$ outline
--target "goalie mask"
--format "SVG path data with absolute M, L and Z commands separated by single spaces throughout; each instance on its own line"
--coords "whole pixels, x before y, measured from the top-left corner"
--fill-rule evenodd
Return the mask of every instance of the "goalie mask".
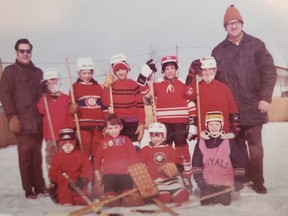
M 218 111 L 214 111 L 210 112 L 207 112 L 206 115 L 205 120 L 206 132 L 210 137 L 215 138 L 219 137 L 223 134 L 224 118 L 222 112 Z

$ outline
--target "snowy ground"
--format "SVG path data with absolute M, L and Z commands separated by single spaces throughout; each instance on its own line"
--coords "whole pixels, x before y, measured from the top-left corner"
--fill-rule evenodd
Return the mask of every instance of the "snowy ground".
M 265 155 L 264 168 L 266 182 L 264 183 L 268 189 L 268 194 L 260 195 L 253 192 L 249 187 L 241 191 L 241 195 L 234 193 L 231 206 L 201 206 L 197 200 L 188 206 L 173 209 L 180 215 L 202 215 L 229 216 L 233 214 L 235 216 L 259 216 L 272 216 L 270 215 L 284 216 L 288 216 L 288 159 L 287 154 L 288 126 L 288 122 L 278 122 L 265 125 L 263 131 L 263 138 Z M 79 206 L 61 206 L 53 203 L 49 197 L 32 200 L 25 199 L 24 194 L 22 190 L 20 176 L 17 161 L 17 153 L 16 146 L 9 147 L 0 149 L 0 211 L 0 216 L 60 216 L 65 215 L 74 210 L 79 208 Z M 145 215 L 141 213 L 131 213 L 131 208 L 113 208 L 107 209 L 103 208 L 103 211 L 109 213 L 121 213 L 125 215 Z M 138 208 L 141 209 L 158 209 L 156 205 L 151 204 Z M 198 198 L 198 192 L 197 190 L 190 196 L 190 200 L 194 200 Z M 159 216 L 168 214 L 159 212 Z M 191 151 L 194 147 L 192 142 Z M 96 215 L 91 213 L 90 215 Z

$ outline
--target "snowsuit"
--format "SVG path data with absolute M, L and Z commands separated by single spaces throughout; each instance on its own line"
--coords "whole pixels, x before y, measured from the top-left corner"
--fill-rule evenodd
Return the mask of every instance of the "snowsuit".
M 52 125 L 57 147 L 59 150 L 59 131 L 63 128 L 67 127 L 74 128 L 74 122 L 72 116 L 69 114 L 68 109 L 70 101 L 70 97 L 66 94 L 61 92 L 59 96 L 55 99 L 52 98 L 50 94 L 47 94 L 42 97 L 37 105 L 39 111 L 43 116 L 43 126 L 44 138 L 46 142 L 46 163 L 48 168 L 50 168 L 51 161 L 52 155 L 57 152 L 54 145 L 53 140 L 52 134 L 49 123 L 48 117 L 47 110 L 45 106 L 44 97 L 48 98 L 47 99 L 47 103 Z
M 200 117 L 198 117 L 198 120 L 201 120 L 201 131 L 199 127 L 198 129 L 199 133 L 206 128 L 205 121 L 205 116 L 207 112 L 212 111 L 221 111 L 223 115 L 224 119 L 224 126 L 223 131 L 227 133 L 231 132 L 230 131 L 230 127 L 229 114 L 233 114 L 238 113 L 238 110 L 237 105 L 232 94 L 230 90 L 225 84 L 218 81 L 219 80 L 214 80 L 209 83 L 208 83 L 203 80 L 199 82 L 200 111 Z M 196 94 L 196 90 L 192 93 Z
M 39 87 L 43 72 L 42 70 L 34 66 L 32 62 L 28 65 L 22 65 L 17 59 L 15 63 L 6 67 L 3 72 L 0 83 L 0 99 L 4 109 L 5 114 L 9 122 L 14 115 L 17 115 L 20 121 L 22 129 L 21 129 L 20 133 L 15 134 L 17 139 L 18 158 L 22 184 L 24 191 L 32 191 L 33 187 L 35 192 L 42 191 L 46 188 L 42 168 L 42 152 L 41 154 L 43 136 L 42 129 L 42 118 L 37 109 L 37 104 L 41 96 L 41 91 Z
M 132 189 L 133 185 L 133 181 L 128 173 L 128 166 L 139 161 L 136 151 L 131 141 L 128 137 L 120 135 L 120 136 L 114 138 L 109 136 L 108 137 L 104 137 L 97 149 L 94 162 L 94 170 L 101 170 L 103 176 L 104 194 L 107 195 L 116 195 L 126 190 Z
M 186 94 L 188 87 L 183 83 L 176 78 L 173 81 L 165 80 L 161 82 L 153 84 L 155 99 L 156 97 L 156 111 L 157 121 L 162 123 L 166 125 L 167 131 L 167 138 L 166 143 L 170 145 L 174 142 L 176 151 L 178 156 L 182 161 L 181 162 L 185 169 L 185 172 L 181 173 L 183 178 L 190 178 L 192 173 L 191 164 L 191 159 L 189 152 L 189 148 L 188 144 L 186 140 L 187 135 L 187 131 L 188 117 L 191 115 L 195 115 L 195 107 L 188 107 L 188 102 L 190 98 Z M 149 94 L 150 86 L 140 86 L 142 94 Z
M 201 138 L 196 144 L 194 150 L 192 161 L 193 175 L 196 182 L 198 186 L 201 190 L 201 196 L 210 195 L 208 194 L 223 190 L 234 185 L 234 180 L 236 181 L 243 182 L 244 175 L 245 171 L 244 172 L 243 162 L 239 148 L 235 141 L 231 139 L 212 138 L 207 140 Z M 220 203 L 224 205 L 229 205 L 231 202 L 231 194 L 230 193 L 219 196 L 200 202 L 205 205 L 210 204 Z
M 102 92 L 103 91 L 102 86 L 97 83 L 94 79 L 88 84 L 86 84 L 79 79 L 73 84 L 74 94 L 75 100 L 79 107 L 78 115 L 80 127 L 82 143 L 84 152 L 89 158 L 94 156 L 98 145 L 103 136 L 104 119 L 108 113 L 108 108 L 102 104 L 103 97 Z
M 67 154 L 62 150 L 57 153 L 53 155 L 52 159 L 51 166 L 49 173 L 49 177 L 52 182 L 57 184 L 57 193 L 60 205 L 61 204 L 84 205 L 86 205 L 86 203 L 81 196 L 71 190 L 68 186 L 68 182 L 61 173 L 65 172 L 70 177 L 73 182 L 76 182 L 79 177 L 85 178 L 89 181 L 92 181 L 93 169 L 91 163 L 85 154 L 78 149 L 74 149 L 71 153 Z M 88 193 L 87 187 L 82 190 L 86 196 Z
M 270 103 L 277 76 L 275 66 L 271 55 L 266 48 L 264 43 L 260 40 L 243 32 L 243 38 L 238 46 L 227 40 L 227 38 L 214 48 L 211 55 L 216 59 L 219 71 L 217 77 L 222 82 L 226 84 L 231 89 L 239 109 L 240 117 L 241 130 L 239 134 L 236 138 L 236 142 L 239 144 L 244 160 L 247 177 L 247 180 L 251 180 L 260 185 L 264 183 L 263 170 L 263 148 L 261 136 L 262 126 L 263 124 L 268 122 L 268 114 L 259 112 L 258 105 L 259 101 L 263 100 Z M 250 154 L 249 158 L 246 144 L 247 143 Z
M 187 189 L 183 185 L 179 183 L 177 177 L 169 178 L 161 172 L 161 166 L 169 162 L 176 164 L 181 166 L 181 161 L 177 154 L 175 150 L 172 146 L 167 144 L 163 144 L 159 146 L 154 146 L 150 142 L 150 144 L 143 147 L 140 151 L 138 155 L 140 160 L 147 165 L 150 174 L 156 184 L 160 194 L 158 198 L 161 202 L 167 203 L 171 201 L 176 202 L 183 202 L 189 199 L 189 193 Z
M 120 135 L 128 136 L 133 142 L 138 142 L 136 133 L 135 135 L 138 124 L 145 124 L 145 114 L 144 103 L 139 88 L 138 84 L 133 80 L 129 79 L 122 80 L 118 79 L 119 80 L 114 81 L 111 86 L 112 90 L 112 94 L 114 114 L 118 115 L 121 119 L 123 124 L 123 128 Z M 103 105 L 109 106 L 111 102 L 110 99 L 110 89 L 105 87 L 104 86 L 103 97 Z

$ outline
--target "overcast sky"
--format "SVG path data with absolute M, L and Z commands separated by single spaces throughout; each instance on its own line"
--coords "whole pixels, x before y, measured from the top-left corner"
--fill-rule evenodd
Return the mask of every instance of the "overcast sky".
M 77 57 L 84 56 L 91 56 L 95 64 L 95 78 L 101 81 L 109 66 L 109 61 L 112 55 L 121 52 L 125 53 L 132 68 L 130 74 L 131 78 L 137 77 L 140 66 L 152 55 L 159 65 L 161 57 L 168 54 L 177 54 L 179 58 L 179 65 L 180 77 L 185 78 L 191 61 L 200 57 L 210 55 L 213 48 L 227 36 L 223 26 L 223 18 L 225 11 L 230 4 L 234 4 L 239 9 L 244 21 L 244 31 L 263 40 L 274 58 L 276 65 L 287 66 L 288 62 L 288 0 L 240 0 L 236 1 L 220 0 L 51 0 L 47 1 L 41 0 L 0 0 L 1 5 L 0 20 L 1 31 L 0 36 L 0 56 L 3 62 L 13 62 L 15 58 L 14 44 L 18 38 L 28 38 L 34 46 L 33 55 L 33 62 L 44 70 L 50 67 L 57 67 L 61 72 L 63 78 L 67 77 L 64 63 L 66 56 L 69 60 L 70 66 L 74 78 L 76 69 L 75 64 Z

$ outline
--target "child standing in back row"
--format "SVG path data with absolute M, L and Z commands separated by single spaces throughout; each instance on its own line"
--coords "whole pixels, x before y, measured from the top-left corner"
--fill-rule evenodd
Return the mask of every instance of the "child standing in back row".
M 103 84 L 104 88 L 103 95 L 103 103 L 107 106 L 113 107 L 113 112 L 121 118 L 123 126 L 123 130 L 121 131 L 121 135 L 128 136 L 132 140 L 133 144 L 137 151 L 141 149 L 140 142 L 143 138 L 145 126 L 145 116 L 144 103 L 139 88 L 138 84 L 134 81 L 127 78 L 130 67 L 127 61 L 127 57 L 122 53 L 111 56 L 111 64 L 113 72 L 108 74 Z M 118 79 L 114 81 L 114 76 Z

